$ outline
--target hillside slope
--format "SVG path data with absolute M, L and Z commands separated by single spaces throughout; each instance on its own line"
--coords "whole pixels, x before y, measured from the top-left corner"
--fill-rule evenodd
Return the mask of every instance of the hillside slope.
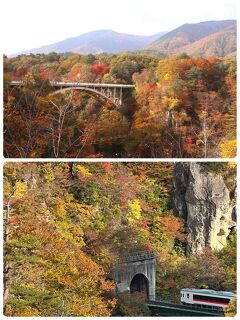
M 225 20 L 223 21 L 211 21 L 192 24 L 185 24 L 174 30 L 166 34 L 156 41 L 146 46 L 145 49 L 152 50 L 156 50 L 163 53 L 172 54 L 176 52 L 186 52 L 192 55 L 207 55 L 224 56 L 233 52 L 236 51 L 236 20 Z
M 230 28 L 213 34 L 207 37 L 201 39 L 193 43 L 186 46 L 180 48 L 179 51 L 184 52 L 192 56 L 211 56 L 224 57 L 230 55 L 236 51 L 236 31 L 234 28 Z

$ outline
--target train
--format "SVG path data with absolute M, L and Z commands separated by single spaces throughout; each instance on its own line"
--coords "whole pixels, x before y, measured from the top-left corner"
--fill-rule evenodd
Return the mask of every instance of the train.
M 206 289 L 205 289 L 184 288 L 180 290 L 181 302 L 182 304 L 196 306 L 203 308 L 222 309 L 226 308 L 229 304 L 236 296 L 236 294 L 232 292 L 222 291 L 218 291 Z

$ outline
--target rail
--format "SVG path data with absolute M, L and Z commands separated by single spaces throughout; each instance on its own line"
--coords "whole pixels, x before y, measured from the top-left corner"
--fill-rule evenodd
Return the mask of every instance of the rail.
M 224 313 L 223 310 L 218 310 L 210 308 L 203 307 L 199 307 L 195 305 L 185 305 L 173 303 L 170 303 L 157 300 L 147 300 L 146 302 L 147 306 L 154 307 L 164 307 L 174 309 L 188 310 L 205 313 L 216 314 L 220 316 L 225 314 Z

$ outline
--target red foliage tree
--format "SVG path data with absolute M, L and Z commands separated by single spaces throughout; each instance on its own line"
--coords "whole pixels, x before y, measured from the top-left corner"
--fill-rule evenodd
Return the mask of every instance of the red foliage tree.
M 105 75 L 108 71 L 108 68 L 106 64 L 93 64 L 91 68 L 91 72 L 93 73 L 97 76 L 101 75 Z

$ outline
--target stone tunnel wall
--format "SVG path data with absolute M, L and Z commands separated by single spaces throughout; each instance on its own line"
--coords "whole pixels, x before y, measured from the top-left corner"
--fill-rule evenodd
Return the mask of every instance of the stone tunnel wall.
M 145 276 L 148 280 L 148 284 L 149 300 L 155 300 L 156 275 L 156 259 L 154 258 L 155 259 L 150 259 L 141 261 L 137 261 L 125 263 L 123 263 L 116 268 L 113 272 L 113 277 L 117 284 L 117 290 L 120 292 L 130 292 L 130 285 L 132 280 L 137 274 L 141 274 Z

